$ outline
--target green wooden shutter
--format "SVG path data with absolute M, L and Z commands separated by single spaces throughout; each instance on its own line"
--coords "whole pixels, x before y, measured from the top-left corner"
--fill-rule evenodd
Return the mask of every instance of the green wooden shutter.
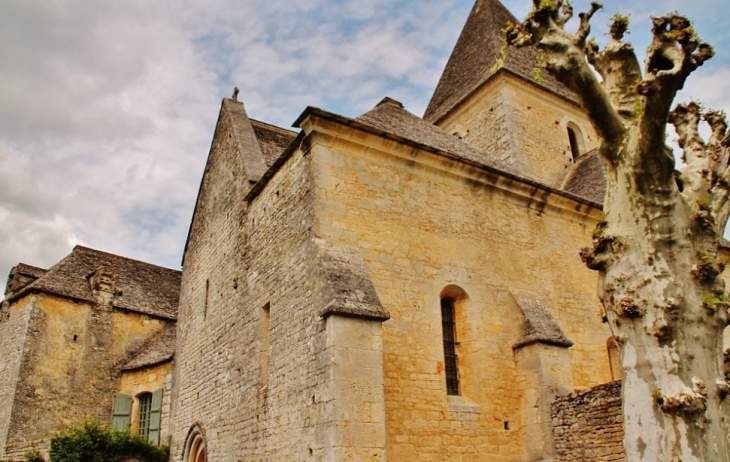
M 131 396 L 120 394 L 115 394 L 113 402 L 112 417 L 111 427 L 115 430 L 125 431 L 129 430 L 131 417 L 132 403 L 133 399 Z
M 158 445 L 160 440 L 161 413 L 162 407 L 163 389 L 159 389 L 152 393 L 152 402 L 150 414 L 150 418 L 149 433 L 148 437 L 150 441 Z

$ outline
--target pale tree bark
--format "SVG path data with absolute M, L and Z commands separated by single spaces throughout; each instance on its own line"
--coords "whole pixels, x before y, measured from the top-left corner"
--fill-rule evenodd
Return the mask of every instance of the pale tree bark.
M 621 353 L 623 381 L 624 444 L 628 461 L 730 461 L 728 390 L 722 367 L 723 329 L 728 325 L 730 301 L 726 295 L 718 247 L 730 212 L 727 126 L 723 113 L 709 111 L 703 119 L 713 127 L 709 142 L 702 141 L 697 128 L 703 117 L 697 104 L 680 105 L 670 112 L 674 97 L 689 75 L 714 54 L 710 46 L 700 42 L 687 19 L 675 13 L 653 19 L 653 41 L 648 49 L 643 74 L 633 48 L 622 40 L 628 26 L 628 17 L 614 16 L 609 44 L 602 51 L 589 37 L 591 17 L 603 7 L 593 2 L 589 12 L 581 14 L 577 33 L 568 33 L 563 28 L 573 9 L 561 0 L 534 0 L 534 9 L 525 21 L 507 30 L 507 42 L 514 46 L 536 46 L 544 54 L 542 65 L 563 84 L 577 93 L 600 138 L 600 151 L 607 163 L 607 193 L 604 206 L 605 219 L 595 230 L 592 248 L 582 249 L 581 256 L 589 268 L 600 272 L 598 292 Z M 675 125 L 686 166 L 677 172 L 672 152 L 664 142 L 667 122 Z

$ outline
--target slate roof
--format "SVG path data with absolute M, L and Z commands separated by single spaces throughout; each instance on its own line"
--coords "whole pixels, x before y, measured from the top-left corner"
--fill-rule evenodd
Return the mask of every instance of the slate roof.
M 30 292 L 45 292 L 94 303 L 94 298 L 88 278 L 96 269 L 103 265 L 109 266 L 115 271 L 117 292 L 111 304 L 115 307 L 173 320 L 177 317 L 181 272 L 81 246 L 76 246 L 71 253 L 51 268 L 36 280 L 11 296 L 10 301 Z
M 593 150 L 579 157 L 569 171 L 563 183 L 562 189 L 568 192 L 587 199 L 598 204 L 603 204 L 606 192 L 606 177 L 607 175 L 605 163 L 598 150 Z
M 519 22 L 498 0 L 477 0 L 463 29 L 424 115 L 424 119 L 436 123 L 496 74 L 491 72 L 501 55 L 501 51 L 505 43 L 503 30 L 509 22 L 515 24 Z M 541 82 L 537 82 L 534 70 L 537 65 L 537 49 L 533 47 L 518 48 L 510 47 L 506 49 L 506 58 L 500 70 L 512 73 L 571 101 L 577 102 L 577 96 L 545 71 Z
M 128 362 L 122 366 L 121 370 L 131 370 L 163 363 L 172 359 L 175 351 L 176 337 L 176 324 L 170 324 L 151 342 L 142 347 L 138 352 L 136 352 Z
M 468 160 L 497 168 L 504 171 L 510 171 L 509 166 L 455 136 L 451 135 L 440 128 L 409 112 L 403 108 L 402 104 L 390 98 L 386 97 L 372 110 L 354 119 L 379 130 L 443 151 L 451 153 Z
M 272 165 L 297 136 L 296 132 L 278 127 L 253 119 L 249 119 L 268 168 Z

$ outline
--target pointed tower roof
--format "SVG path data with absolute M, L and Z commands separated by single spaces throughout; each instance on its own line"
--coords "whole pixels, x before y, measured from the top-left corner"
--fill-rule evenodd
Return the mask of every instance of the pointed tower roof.
M 511 22 L 515 24 L 519 22 L 499 0 L 477 0 L 462 31 L 424 115 L 425 120 L 435 123 L 445 116 L 499 71 L 507 71 L 572 101 L 577 102 L 576 96 L 564 86 L 555 80 L 551 75 L 544 73 L 541 82 L 537 82 L 534 70 L 537 66 L 537 51 L 535 47 L 517 48 L 511 47 L 506 50 L 506 57 L 502 66 L 497 72 L 491 72 L 500 57 L 502 49 L 505 45 L 503 29 Z

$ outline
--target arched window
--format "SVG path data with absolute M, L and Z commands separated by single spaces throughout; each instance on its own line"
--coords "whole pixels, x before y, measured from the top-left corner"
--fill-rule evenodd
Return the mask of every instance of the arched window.
M 567 129 L 569 141 L 572 157 L 574 161 L 585 152 L 583 138 L 580 130 L 574 123 L 568 123 Z
M 204 435 L 200 426 L 196 424 L 191 429 L 188 435 L 183 458 L 183 462 L 206 462 L 206 445 Z
M 468 337 L 459 339 L 461 334 L 466 335 L 469 329 L 465 329 L 467 318 L 469 296 L 461 287 L 451 284 L 443 288 L 439 296 L 440 300 L 440 307 L 444 361 L 444 369 L 447 395 L 462 395 L 464 386 L 468 388 L 468 376 L 461 376 L 465 371 L 460 371 L 459 364 L 460 345 L 464 340 L 468 341 Z
M 447 395 L 459 395 L 459 387 L 458 364 L 456 352 L 456 336 L 455 309 L 454 300 L 450 298 L 441 298 L 441 312 L 443 339 L 444 361 L 444 367 L 446 378 Z

